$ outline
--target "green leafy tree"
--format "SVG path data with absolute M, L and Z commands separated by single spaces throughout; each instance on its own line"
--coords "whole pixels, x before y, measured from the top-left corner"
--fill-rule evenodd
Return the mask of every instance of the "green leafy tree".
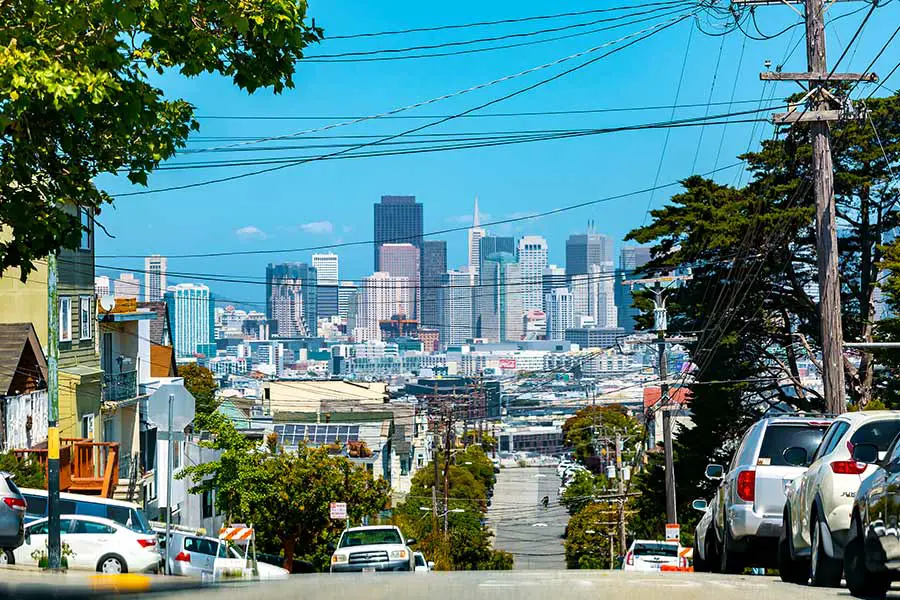
M 565 544 L 565 553 L 567 566 L 571 569 L 596 568 L 607 568 L 609 564 L 609 537 L 617 535 L 617 528 L 616 524 L 617 512 L 614 503 L 593 503 L 586 506 L 569 520 Z
M 609 405 L 607 406 L 589 406 L 581 409 L 572 417 L 566 420 L 563 426 L 564 441 L 567 447 L 572 448 L 576 459 L 589 466 L 590 459 L 603 451 L 597 442 L 597 438 L 605 432 L 619 431 L 625 439 L 639 440 L 641 436 L 641 427 L 637 420 L 627 414 L 626 410 L 621 405 Z M 633 444 L 627 446 L 623 454 L 624 460 L 632 460 L 634 453 Z
M 210 0 L 203 2 L 168 0 L 110 2 L 99 0 L 68 0 L 64 2 L 13 1 L 0 3 L 0 195 L 0 221 L 13 235 L 0 243 L 0 273 L 10 267 L 20 267 L 23 281 L 37 260 L 62 247 L 77 248 L 82 230 L 75 206 L 96 214 L 113 198 L 94 183 L 101 174 L 125 174 L 132 183 L 145 185 L 150 172 L 184 146 L 189 133 L 199 128 L 188 101 L 168 98 L 150 77 L 172 71 L 190 77 L 208 73 L 223 75 L 248 92 L 270 87 L 276 94 L 294 86 L 294 70 L 307 45 L 321 39 L 322 30 L 306 23 L 306 0 Z
M 20 459 L 11 452 L 0 454 L 0 471 L 5 471 L 14 475 L 14 482 L 18 487 L 33 488 L 41 489 L 46 487 L 46 475 L 44 470 L 38 462 L 34 460 Z
M 566 507 L 570 515 L 574 515 L 593 503 L 597 497 L 607 493 L 608 481 L 605 476 L 599 475 L 595 475 L 589 472 L 583 471 L 576 474 L 574 478 L 565 491 L 560 499 L 560 503 Z
M 178 376 L 184 378 L 185 388 L 195 397 L 195 411 L 198 416 L 208 415 L 216 410 L 218 404 L 216 400 L 215 393 L 218 387 L 213 374 L 210 370 L 195 363 L 188 363 L 178 367 Z
M 713 485 L 702 476 L 706 463 L 727 463 L 746 427 L 771 408 L 824 409 L 822 394 L 805 386 L 800 370 L 804 361 L 819 369 L 820 325 L 817 304 L 809 291 L 817 286 L 813 190 L 809 165 L 811 153 L 808 127 L 800 125 L 743 157 L 749 166 L 750 182 L 740 189 L 692 175 L 682 182 L 684 190 L 672 197 L 667 205 L 652 212 L 652 222 L 631 232 L 628 239 L 653 245 L 654 260 L 645 268 L 649 271 L 663 271 L 690 264 L 694 278 L 668 297 L 670 331 L 701 331 L 697 342 L 688 345 L 697 368 L 692 375 L 699 385 L 691 385 L 691 406 L 695 428 L 678 431 L 675 442 L 675 467 L 680 515 L 692 514 L 688 505 L 693 498 L 710 496 Z M 868 100 L 872 120 L 837 122 L 832 128 L 835 171 L 835 195 L 837 207 L 844 339 L 870 342 L 880 337 L 896 340 L 900 325 L 895 320 L 875 321 L 874 300 L 882 270 L 893 274 L 900 265 L 885 239 L 898 224 L 898 189 L 890 172 L 900 160 L 900 97 Z M 900 353 L 860 353 L 855 361 L 848 354 L 843 365 L 851 404 L 862 406 L 877 398 L 890 407 L 897 397 L 893 389 Z M 643 506 L 641 517 L 650 524 L 653 513 L 664 514 L 664 503 Z M 649 490 L 662 488 L 665 478 L 643 480 L 648 498 L 660 498 Z M 884 288 L 890 299 L 890 277 Z
M 265 549 L 277 547 L 283 552 L 285 568 L 290 570 L 295 558 L 302 558 L 324 570 L 329 559 L 328 545 L 336 542 L 345 524 L 329 518 L 330 502 L 347 502 L 350 523 L 360 523 L 364 517 L 374 517 L 389 504 L 389 485 L 383 480 L 374 478 L 364 469 L 357 467 L 345 457 L 330 455 L 325 447 L 313 448 L 302 445 L 294 452 L 284 452 L 273 433 L 262 449 L 239 434 L 228 419 L 216 412 L 198 419 L 198 428 L 210 432 L 213 439 L 203 445 L 221 451 L 218 460 L 186 468 L 179 476 L 193 480 L 192 494 L 216 489 L 217 504 L 230 521 L 253 523 Z

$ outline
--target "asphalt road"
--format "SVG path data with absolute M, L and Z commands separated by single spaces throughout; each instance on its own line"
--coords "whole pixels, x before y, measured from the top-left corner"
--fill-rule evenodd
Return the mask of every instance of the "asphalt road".
M 557 492 L 560 482 L 553 467 L 515 468 L 503 469 L 499 472 L 491 507 L 487 513 L 488 525 L 495 533 L 494 548 L 513 553 L 515 559 L 514 568 L 518 570 L 565 570 L 565 559 L 563 543 L 563 534 L 569 518 L 565 508 L 558 504 Z M 549 497 L 549 504 L 546 509 L 540 504 L 543 496 Z
M 226 592 L 229 599 L 280 600 L 287 598 L 302 598 L 306 600 L 329 600 L 333 598 L 364 598 L 368 600 L 418 600 L 422 598 L 449 600 L 594 600 L 602 599 L 655 600 L 763 600 L 822 600 L 832 598 L 846 600 L 851 598 L 845 589 L 831 590 L 786 584 L 772 577 L 729 576 L 683 573 L 637 574 L 618 571 L 552 571 L 514 572 L 481 572 L 351 575 L 330 576 L 326 575 L 296 576 L 290 581 L 230 589 Z M 213 594 L 222 594 L 222 589 L 165 594 L 160 597 L 180 600 L 213 598 Z M 895 599 L 900 598 L 900 587 L 889 596 Z

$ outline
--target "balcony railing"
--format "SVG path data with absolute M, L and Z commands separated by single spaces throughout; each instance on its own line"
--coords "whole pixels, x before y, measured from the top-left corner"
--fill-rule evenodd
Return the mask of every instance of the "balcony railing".
M 60 491 L 99 495 L 111 498 L 119 478 L 119 443 L 94 442 L 90 440 L 74 438 L 61 438 L 60 443 Z M 46 475 L 48 450 L 43 447 L 34 449 L 14 450 L 14 454 L 21 459 L 35 459 L 44 469 Z
M 102 399 L 105 401 L 116 401 L 125 400 L 137 397 L 138 386 L 137 385 L 137 371 L 127 371 L 116 373 L 104 373 L 104 384 L 102 392 Z

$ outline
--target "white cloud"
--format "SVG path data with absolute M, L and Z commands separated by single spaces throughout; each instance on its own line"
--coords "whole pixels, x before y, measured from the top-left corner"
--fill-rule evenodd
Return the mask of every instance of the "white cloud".
M 266 233 L 257 227 L 252 225 L 248 225 L 235 230 L 235 234 L 242 239 L 265 239 L 268 237 Z
M 334 228 L 333 224 L 329 221 L 316 221 L 298 225 L 300 230 L 306 233 L 317 235 L 333 233 Z
M 445 222 L 462 225 L 471 225 L 473 222 L 473 214 L 466 214 L 464 215 L 460 215 L 450 216 L 445 219 Z M 492 216 L 479 210 L 480 223 L 490 222 Z
M 343 232 L 345 233 L 349 233 L 353 231 L 353 226 L 351 225 L 344 225 L 342 229 Z

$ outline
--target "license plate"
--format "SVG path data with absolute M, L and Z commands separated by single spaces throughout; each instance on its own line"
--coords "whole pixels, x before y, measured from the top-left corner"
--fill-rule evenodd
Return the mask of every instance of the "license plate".
M 373 567 L 364 567 L 362 570 L 363 573 L 373 573 L 377 570 Z

